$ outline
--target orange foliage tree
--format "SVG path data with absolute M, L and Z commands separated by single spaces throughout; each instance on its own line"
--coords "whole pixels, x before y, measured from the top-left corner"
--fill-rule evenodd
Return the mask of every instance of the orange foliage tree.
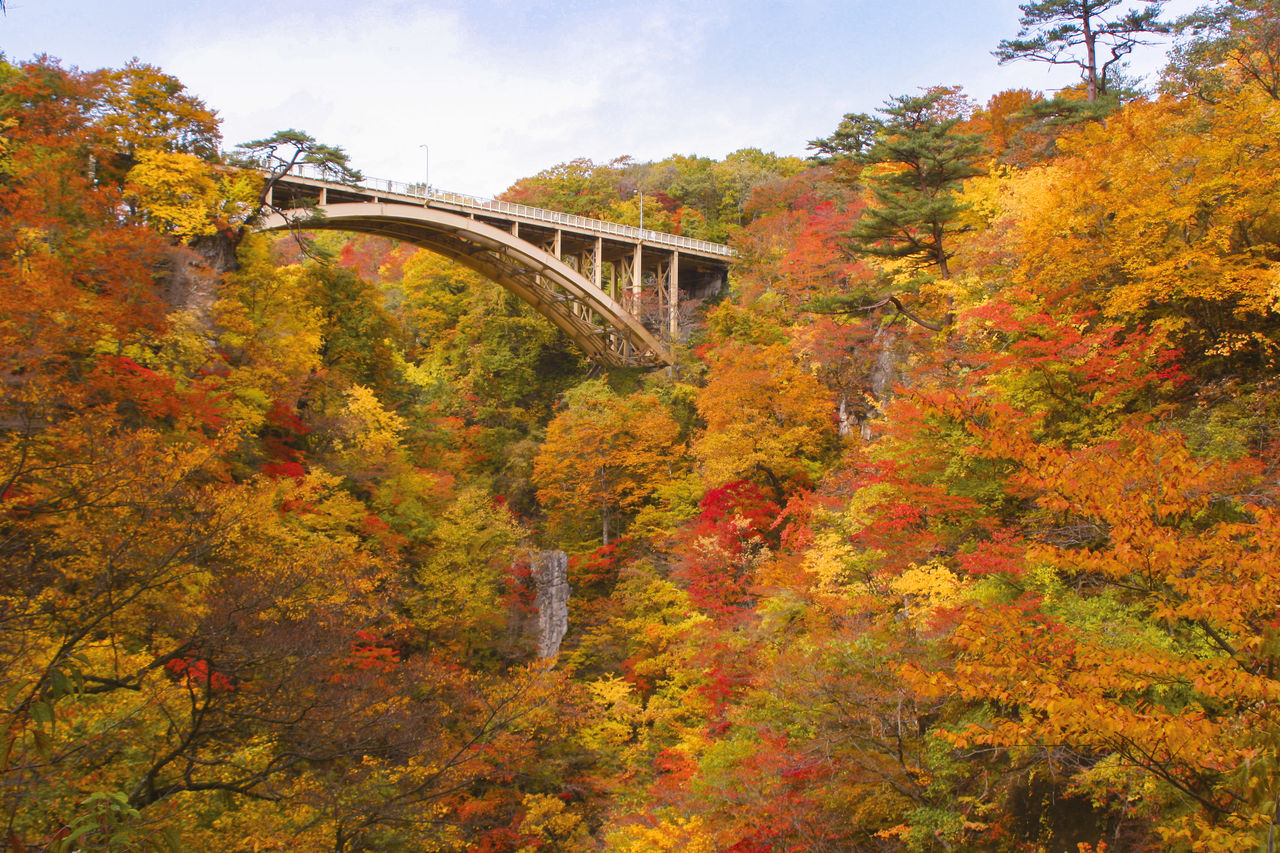
M 564 394 L 565 408 L 551 420 L 543 443 L 534 461 L 533 479 L 538 488 L 538 497 L 553 526 L 568 533 L 582 530 L 581 521 L 588 519 L 598 524 L 604 545 L 609 543 L 611 535 L 665 481 L 677 473 L 679 427 L 657 398 L 649 394 L 618 396 L 602 381 L 589 381 Z

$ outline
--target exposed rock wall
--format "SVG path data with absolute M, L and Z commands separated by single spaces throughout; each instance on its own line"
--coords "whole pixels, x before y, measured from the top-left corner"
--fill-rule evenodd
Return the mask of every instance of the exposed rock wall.
M 557 550 L 536 552 L 531 563 L 531 575 L 535 588 L 536 631 L 538 655 L 541 659 L 557 655 L 568 626 L 568 606 L 571 590 L 568 580 L 568 558 L 564 551 Z
M 156 270 L 157 282 L 162 296 L 171 310 L 188 312 L 201 327 L 212 328 L 212 309 L 217 297 L 217 289 L 223 274 L 237 268 L 236 241 L 228 235 L 218 234 L 213 236 L 199 238 L 193 245 L 173 244 Z

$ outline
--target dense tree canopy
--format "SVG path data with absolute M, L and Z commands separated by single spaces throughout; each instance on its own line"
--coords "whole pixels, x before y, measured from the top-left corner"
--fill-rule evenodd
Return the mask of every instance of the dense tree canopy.
M 737 254 L 726 291 L 698 308 L 671 372 L 599 371 L 518 298 L 443 258 L 383 239 L 323 231 L 309 245 L 247 232 L 266 182 L 303 162 L 356 178 L 343 150 L 287 130 L 243 148 L 267 174 L 222 163 L 215 113 L 151 65 L 81 74 L 44 59 L 0 70 L 0 825 L 10 850 L 622 851 L 1271 851 L 1280 840 L 1280 566 L 1280 202 L 1274 4 L 1232 0 L 1187 17 L 1160 92 L 1076 114 L 1026 88 L 1000 93 L 978 108 L 952 87 L 890 98 L 877 116 L 848 113 L 807 162 L 745 147 L 721 159 L 679 155 L 657 162 L 572 160 L 516 183 L 509 199 L 636 224 L 732 242 Z M 1113 60 L 1158 24 L 1155 7 L 1104 3 L 1024 3 L 1023 33 L 1002 50 L 1080 63 L 1097 87 L 1065 98 L 1115 94 L 1112 61 L 1075 51 L 1110 40 Z M 570 617 L 557 657 L 539 659 L 540 631 L 568 586 Z M 567 551 L 568 578 L 548 575 L 546 551 Z

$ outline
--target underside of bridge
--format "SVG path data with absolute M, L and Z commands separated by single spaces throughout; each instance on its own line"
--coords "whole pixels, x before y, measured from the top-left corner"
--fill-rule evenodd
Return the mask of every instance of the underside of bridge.
M 347 231 L 391 238 L 430 250 L 472 269 L 511 291 L 553 322 L 593 360 L 607 367 L 658 367 L 674 363 L 671 349 L 659 336 L 675 339 L 679 336 L 679 297 L 682 289 L 692 294 L 720 287 L 723 271 L 700 269 L 696 259 L 682 272 L 680 254 L 669 250 L 656 251 L 640 245 L 612 246 L 600 236 L 585 236 L 524 224 L 508 224 L 506 229 L 474 217 L 432 207 L 370 201 L 365 197 L 339 201 L 328 195 L 318 206 L 288 210 L 265 218 L 258 227 L 262 230 L 290 229 Z M 689 285 L 681 286 L 682 273 Z

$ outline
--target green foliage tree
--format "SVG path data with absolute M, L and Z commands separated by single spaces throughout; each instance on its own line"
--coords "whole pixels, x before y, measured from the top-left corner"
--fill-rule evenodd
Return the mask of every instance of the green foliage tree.
M 954 90 L 938 87 L 920 96 L 896 96 L 888 101 L 882 111 L 886 117 L 875 142 L 865 153 L 864 179 L 869 183 L 876 204 L 868 208 L 851 233 L 851 248 L 858 254 L 904 259 L 917 266 L 934 266 L 943 278 L 951 277 L 948 263 L 953 251 L 946 240 L 963 207 L 954 194 L 962 181 L 979 173 L 977 161 L 984 149 L 978 135 L 956 131 L 963 117 L 948 110 Z
M 600 167 L 587 158 L 578 158 L 542 171 L 532 177 L 520 180 L 503 194 L 504 200 L 585 216 L 598 218 L 618 196 L 614 178 L 616 174 L 618 161 Z
M 952 236 L 964 227 L 960 218 L 965 206 L 955 194 L 963 181 L 980 173 L 978 162 L 984 151 L 979 135 L 958 130 L 965 117 L 966 104 L 955 88 L 936 87 L 921 95 L 892 97 L 882 109 L 883 120 L 863 115 L 846 115 L 833 137 L 811 141 L 810 147 L 848 167 L 846 181 L 854 175 L 869 187 L 874 204 L 868 206 L 848 234 L 847 248 L 853 255 L 902 262 L 910 274 L 933 267 L 942 279 L 951 278 L 949 261 L 953 254 Z M 868 305 L 865 294 L 836 293 L 812 301 L 811 310 L 826 313 L 872 310 L 892 304 L 898 312 L 931 329 L 938 330 L 942 325 L 920 318 L 903 300 L 919 283 L 908 278 L 904 292 L 881 294 Z
M 1202 99 L 1217 101 L 1240 80 L 1258 88 L 1273 100 L 1280 100 L 1280 11 L 1270 0 L 1225 0 L 1214 5 L 1207 5 L 1178 20 L 1175 27 L 1179 37 L 1164 73 L 1166 89 L 1178 92 L 1189 92 Z
M 512 592 L 512 567 L 517 559 L 517 544 L 525 534 L 507 509 L 478 487 L 462 490 L 455 503 L 439 515 L 437 523 L 425 539 L 426 548 L 421 563 L 414 569 L 414 590 L 409 605 L 415 623 L 427 634 L 433 643 L 454 648 L 461 659 L 474 661 L 498 648 L 506 635 L 505 621 L 510 615 L 504 597 Z
M 325 365 L 340 372 L 351 381 L 388 391 L 395 377 L 394 354 L 399 348 L 402 332 L 386 309 L 381 295 L 376 288 L 352 271 L 328 264 L 310 264 L 305 268 L 300 281 L 308 302 L 318 313 L 322 338 L 320 353 Z
M 638 226 L 643 198 L 645 227 L 718 241 L 728 240 L 730 231 L 740 227 L 752 218 L 748 203 L 754 190 L 797 174 L 806 167 L 801 158 L 785 157 L 748 147 L 731 153 L 720 161 L 705 157 L 675 155 L 654 163 L 637 163 L 629 157 L 619 157 L 603 165 L 581 157 L 517 182 L 501 195 L 503 199 Z

